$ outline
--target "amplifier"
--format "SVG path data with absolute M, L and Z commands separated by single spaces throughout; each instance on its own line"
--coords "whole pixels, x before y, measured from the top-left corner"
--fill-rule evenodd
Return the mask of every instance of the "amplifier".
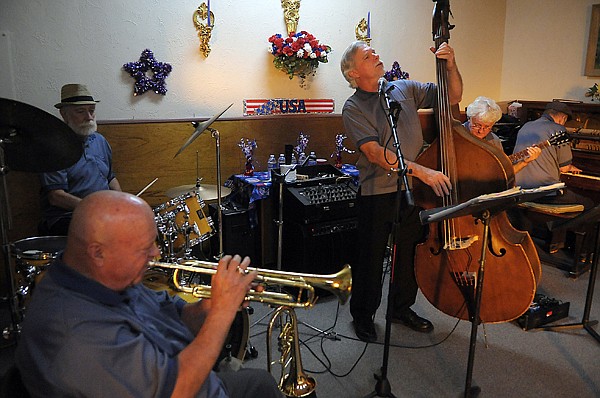
M 284 207 L 285 211 L 284 216 L 294 221 L 305 224 L 328 221 L 357 216 L 356 201 L 357 189 L 352 183 L 333 183 L 302 187 L 288 187 L 284 202 Z
M 355 217 L 357 216 L 356 199 L 358 188 L 354 185 L 351 177 L 343 173 L 331 164 L 297 167 L 297 177 L 304 177 L 284 184 L 283 214 L 284 222 L 290 221 L 296 223 L 305 225 Z M 279 184 L 274 184 L 275 191 L 278 195 Z
M 284 223 L 283 234 L 283 254 L 282 269 L 289 271 L 307 273 L 327 274 L 339 271 L 344 264 L 355 262 L 358 251 L 357 228 L 357 222 L 356 218 L 347 219 L 306 225 L 295 223 Z
M 553 298 L 549 298 L 541 294 L 536 294 L 533 302 L 530 307 L 517 321 L 524 331 L 536 328 L 545 324 L 550 323 L 568 316 L 570 304 L 569 302 L 561 302 Z

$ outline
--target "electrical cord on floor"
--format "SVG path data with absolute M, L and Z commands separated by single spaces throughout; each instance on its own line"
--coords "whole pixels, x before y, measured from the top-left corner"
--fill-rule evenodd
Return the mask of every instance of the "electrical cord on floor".
M 370 344 L 384 346 L 383 342 L 364 343 L 362 351 L 347 372 L 339 373 L 335 372 L 332 368 L 332 362 L 325 349 L 324 342 L 332 339 L 328 335 L 330 331 L 334 329 L 337 324 L 339 317 L 340 305 L 338 301 L 333 324 L 333 325 L 325 329 L 321 332 L 315 333 L 298 332 L 298 334 L 308 334 L 308 338 L 302 339 L 298 336 L 298 340 L 325 369 L 319 370 L 304 369 L 309 373 L 318 374 L 329 373 L 333 376 L 339 378 L 347 377 L 356 367 L 365 354 L 367 349 Z M 390 347 L 408 349 L 421 349 L 434 347 L 440 345 L 453 335 L 462 319 L 458 318 L 452 329 L 443 337 L 438 341 L 424 345 L 406 345 L 390 343 Z M 391 252 L 389 252 L 384 262 L 384 267 L 381 284 L 382 289 L 387 275 L 391 273 Z M 311 348 L 307 343 L 320 336 L 320 346 L 322 357 Z M 364 342 L 356 337 L 335 333 L 335 340 L 339 340 L 339 337 L 360 342 Z M 250 336 L 253 337 L 266 333 L 266 330 Z M 457 313 L 461 313 L 464 309 L 465 303 Z

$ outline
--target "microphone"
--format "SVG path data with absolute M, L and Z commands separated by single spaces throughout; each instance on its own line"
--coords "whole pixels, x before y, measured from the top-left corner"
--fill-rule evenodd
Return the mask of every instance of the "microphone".
M 384 93 L 387 86 L 387 80 L 383 77 L 381 77 L 378 82 L 378 93 L 380 97 Z

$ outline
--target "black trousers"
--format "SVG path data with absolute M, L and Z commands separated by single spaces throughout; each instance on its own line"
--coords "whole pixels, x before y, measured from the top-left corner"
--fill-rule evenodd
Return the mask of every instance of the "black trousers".
M 402 198 L 402 203 L 398 206 L 397 193 L 367 196 L 362 196 L 360 190 L 357 197 L 358 215 L 358 261 L 352 264 L 352 273 L 353 281 L 350 311 L 354 319 L 373 318 L 381 302 L 383 265 L 387 245 L 398 207 L 400 207 L 400 220 L 397 230 L 395 244 L 397 258 L 393 275 L 393 315 L 397 315 L 406 311 L 414 304 L 418 288 L 414 272 L 414 263 L 415 245 L 423 239 L 425 228 L 421 225 L 418 214 L 421 209 L 407 206 Z

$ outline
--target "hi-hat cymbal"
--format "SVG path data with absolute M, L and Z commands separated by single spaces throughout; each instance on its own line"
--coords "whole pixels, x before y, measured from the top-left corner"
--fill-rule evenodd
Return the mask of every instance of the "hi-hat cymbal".
M 198 188 L 195 184 L 193 185 L 185 185 L 174 187 L 169 189 L 165 192 L 165 196 L 170 198 L 174 198 L 190 192 L 198 192 L 200 197 L 205 201 L 214 200 L 218 198 L 217 185 L 201 185 Z M 221 197 L 224 197 L 231 193 L 231 189 L 226 187 L 221 187 Z
M 38 108 L 18 101 L 0 98 L 0 144 L 4 149 L 7 166 L 12 170 L 34 172 L 44 172 L 57 171 L 69 167 L 78 161 L 84 151 L 82 141 L 70 127 L 58 118 Z

